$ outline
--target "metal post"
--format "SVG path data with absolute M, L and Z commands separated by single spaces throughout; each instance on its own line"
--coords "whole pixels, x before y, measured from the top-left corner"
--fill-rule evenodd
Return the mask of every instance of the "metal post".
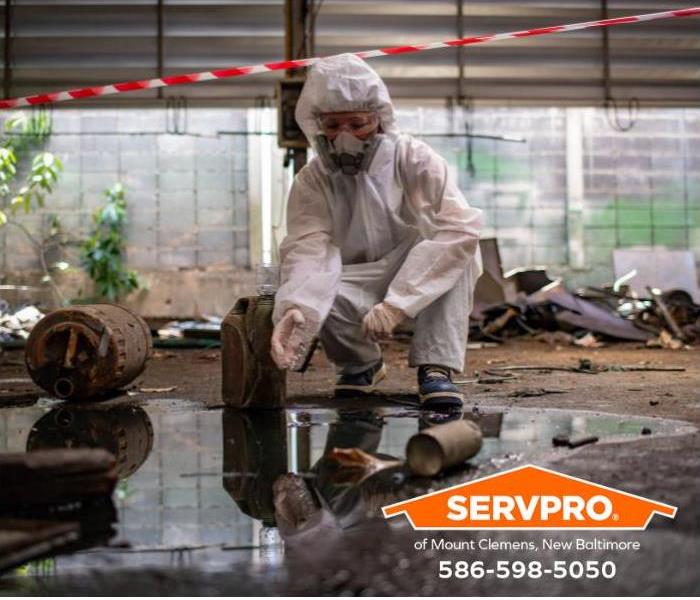
M 285 47 L 286 59 L 290 60 L 307 57 L 308 46 L 307 41 L 307 21 L 309 17 L 308 4 L 307 0 L 285 0 Z M 294 174 L 296 175 L 307 162 L 307 150 L 303 148 L 291 148 Z M 288 70 L 285 76 L 299 75 L 298 70 L 293 71 Z
M 4 98 L 10 98 L 12 85 L 12 68 L 11 64 L 12 56 L 12 0 L 5 0 L 5 4 L 4 17 L 5 21 L 4 25 L 4 69 L 3 90 Z
M 566 108 L 566 161 L 567 195 L 566 211 L 568 264 L 573 268 L 578 269 L 584 268 L 585 262 L 583 215 L 584 195 L 583 132 L 582 109 L 576 108 Z
M 457 46 L 458 78 L 458 105 L 463 106 L 465 99 L 465 77 L 464 54 L 464 46 Z M 457 0 L 457 24 L 456 31 L 458 39 L 464 38 L 464 17 L 463 0 Z
M 162 78 L 164 74 L 164 0 L 158 0 L 157 7 L 157 77 Z M 163 99 L 163 87 L 157 89 L 157 95 L 158 99 Z

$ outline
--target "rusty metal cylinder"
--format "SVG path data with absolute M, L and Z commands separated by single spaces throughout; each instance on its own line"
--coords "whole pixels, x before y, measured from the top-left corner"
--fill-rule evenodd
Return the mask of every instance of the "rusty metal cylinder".
M 59 309 L 51 312 L 34 327 L 27 341 L 25 359 L 28 371 L 34 382 L 50 394 L 63 399 L 85 399 L 101 395 L 127 385 L 142 373 L 152 353 L 152 341 L 149 328 L 143 319 L 124 307 L 112 304 L 95 304 Z
M 222 342 L 222 394 L 224 403 L 229 406 L 252 408 L 278 408 L 285 405 L 286 389 L 286 372 L 277 367 L 270 355 L 270 345 L 273 328 L 272 313 L 274 306 L 274 295 L 240 298 L 222 322 L 221 338 Z
M 410 469 L 413 473 L 422 476 L 434 476 L 448 468 L 462 463 L 478 453 L 482 445 L 482 432 L 478 425 L 471 420 L 460 419 L 447 423 L 427 428 L 409 439 L 406 449 L 407 462 Z
M 28 452 L 53 448 L 102 448 L 110 452 L 116 459 L 116 470 L 119 478 L 126 478 L 135 472 L 147 459 L 153 447 L 154 435 L 152 424 L 146 412 L 141 407 L 133 405 L 101 407 L 91 404 L 64 405 L 45 414 L 34 424 L 28 436 L 27 447 Z

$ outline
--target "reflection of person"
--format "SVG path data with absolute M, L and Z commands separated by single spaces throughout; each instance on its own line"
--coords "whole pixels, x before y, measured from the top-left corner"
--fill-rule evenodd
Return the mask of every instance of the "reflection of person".
M 338 411 L 338 419 L 330 424 L 323 454 L 308 472 L 294 474 L 289 472 L 286 419 L 284 411 L 242 411 L 225 409 L 222 414 L 224 488 L 244 513 L 261 522 L 264 527 L 277 527 L 284 540 L 296 548 L 318 548 L 319 544 L 332 542 L 352 528 L 371 520 L 378 526 L 385 524 L 380 507 L 396 501 L 402 495 L 411 494 L 412 484 L 406 480 L 405 466 L 396 458 L 378 453 L 385 420 L 381 410 L 357 411 Z M 368 468 L 367 463 L 343 464 L 335 456 L 337 449 L 352 449 L 382 462 L 378 469 Z M 435 417 L 441 422 L 461 417 L 461 414 L 440 415 L 427 413 L 419 428 L 432 425 Z
M 446 162 L 425 143 L 399 133 L 394 120 L 393 106 L 383 81 L 364 61 L 350 54 L 321 60 L 312 67 L 296 108 L 296 118 L 318 156 L 299 172 L 292 187 L 288 208 L 288 234 L 281 246 L 281 284 L 276 297 L 272 354 L 279 367 L 286 368 L 296 363 L 306 341 L 318 332 L 326 353 L 340 371 L 335 394 L 342 396 L 370 393 L 386 373 L 377 339 L 388 335 L 406 318 L 415 318 L 415 332 L 409 357 L 410 366 L 417 367 L 421 402 L 430 408 L 461 406 L 462 396 L 451 380 L 452 372 L 463 368 L 473 287 L 482 269 L 477 245 L 481 223 L 480 210 L 470 207 L 449 175 Z
M 298 550 L 330 543 L 350 529 L 369 520 L 377 520 L 375 526 L 384 526 L 380 506 L 394 501 L 403 479 L 396 480 L 392 476 L 402 471 L 401 463 L 373 473 L 364 473 L 360 465 L 356 468 L 341 465 L 332 457 L 335 450 L 342 448 L 359 450 L 376 458 L 381 438 L 384 420 L 379 411 L 362 411 L 349 413 L 339 412 L 338 420 L 330 425 L 323 454 L 312 468 L 310 474 L 304 478 L 290 474 L 279 477 L 273 486 L 275 511 L 280 532 L 286 542 Z M 394 457 L 381 456 L 385 461 Z

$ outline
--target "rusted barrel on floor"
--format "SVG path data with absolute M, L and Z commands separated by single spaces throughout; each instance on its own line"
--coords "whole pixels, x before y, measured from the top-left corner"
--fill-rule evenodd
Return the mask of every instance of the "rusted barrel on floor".
M 270 343 L 273 329 L 272 316 L 274 305 L 274 295 L 240 298 L 222 322 L 221 338 L 222 342 L 222 395 L 224 403 L 229 406 L 252 408 L 276 408 L 284 406 L 286 394 L 286 372 L 277 367 L 270 355 Z
M 148 457 L 153 447 L 154 435 L 152 424 L 146 412 L 140 407 L 135 405 L 102 407 L 91 404 L 87 406 L 82 404 L 66 405 L 53 409 L 41 417 L 31 428 L 27 442 L 27 452 L 56 448 L 103 448 L 111 453 L 116 459 L 117 474 L 119 478 L 126 478 L 138 470 Z
M 425 429 L 410 438 L 406 448 L 407 463 L 413 473 L 423 476 L 433 476 L 450 467 L 462 463 L 479 452 L 482 445 L 482 433 L 480 427 L 471 420 L 461 418 L 454 421 Z
M 29 374 L 35 382 L 49 393 L 63 399 L 85 399 L 100 395 L 126 385 L 143 372 L 152 352 L 152 340 L 148 326 L 142 318 L 124 307 L 112 304 L 95 304 L 59 309 L 52 312 L 37 323 L 27 341 L 25 359 Z

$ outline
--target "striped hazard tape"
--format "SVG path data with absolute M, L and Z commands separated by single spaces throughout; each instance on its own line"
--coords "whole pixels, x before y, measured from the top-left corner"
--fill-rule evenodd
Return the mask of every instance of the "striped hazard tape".
M 267 72 L 308 67 L 322 58 L 315 57 L 260 64 L 251 66 L 241 66 L 202 72 L 111 84 L 9 99 L 0 100 L 0 109 L 7 109 L 37 105 L 123 93 L 133 91 L 238 77 Z M 356 56 L 366 59 L 382 56 L 419 52 L 441 48 L 457 47 L 513 39 L 634 23 L 700 15 L 700 7 L 694 7 L 640 15 L 615 18 L 579 23 L 545 27 L 498 34 L 477 36 L 424 44 L 409 45 L 356 52 Z

